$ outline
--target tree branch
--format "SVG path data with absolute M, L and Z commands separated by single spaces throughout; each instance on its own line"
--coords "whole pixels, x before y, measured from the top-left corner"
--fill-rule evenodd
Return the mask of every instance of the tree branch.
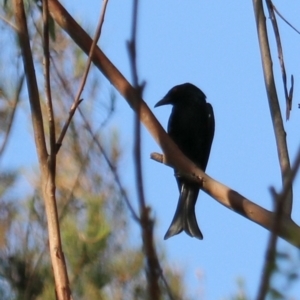
M 43 120 L 40 103 L 39 97 L 39 93 L 36 78 L 30 45 L 25 13 L 23 5 L 23 1 L 19 0 L 14 0 L 13 2 L 15 14 L 15 19 L 17 28 L 17 32 L 21 48 L 23 61 L 24 69 L 26 76 L 27 87 L 29 96 L 31 112 L 34 135 L 38 155 L 39 163 L 42 164 L 46 161 L 48 156 L 46 147 Z
M 261 55 L 266 90 L 268 98 L 271 117 L 273 123 L 273 127 L 277 146 L 277 149 L 283 185 L 284 186 L 287 176 L 290 171 L 290 164 L 286 140 L 286 135 L 283 124 L 274 78 L 272 65 L 273 65 L 270 51 L 267 33 L 266 23 L 266 19 L 264 14 L 262 0 L 253 0 L 253 4 L 254 8 L 256 23 Z M 292 209 L 292 202 L 293 198 L 292 187 L 291 187 L 288 195 L 284 202 L 283 208 L 286 215 L 291 215 Z
M 43 48 L 44 72 L 45 86 L 46 100 L 48 112 L 49 136 L 50 151 L 49 162 L 51 170 L 51 174 L 55 177 L 56 160 L 56 146 L 55 127 L 54 114 L 52 100 L 51 92 L 50 73 L 50 62 L 49 39 L 49 17 L 48 4 L 48 0 L 43 0 L 43 8 L 42 12 L 43 16 Z
M 272 187 L 271 191 L 274 201 L 274 219 L 272 227 L 272 231 L 270 235 L 268 244 L 266 252 L 266 258 L 264 264 L 260 285 L 258 293 L 257 300 L 264 300 L 270 288 L 271 277 L 276 269 L 276 263 L 277 245 L 278 235 L 283 222 L 285 222 L 284 218 L 284 211 L 282 207 L 297 174 L 299 170 L 300 162 L 300 147 L 294 164 L 291 171 L 288 175 L 285 185 L 279 195 Z
M 159 261 L 155 245 L 153 233 L 154 227 L 154 221 L 151 217 L 151 211 L 149 207 L 147 207 L 144 191 L 142 166 L 141 151 L 141 136 L 140 107 L 141 101 L 138 102 L 134 123 L 134 130 L 135 136 L 134 149 L 135 163 L 136 183 L 140 214 L 140 223 L 143 245 L 143 250 L 146 260 L 146 271 L 149 299 L 161 299 L 161 290 L 159 284 L 159 279 L 160 275 L 163 276 L 161 270 Z M 137 63 L 136 56 L 136 38 L 138 14 L 138 0 L 133 1 L 133 7 L 132 30 L 131 39 L 128 43 L 129 56 L 130 60 L 133 80 L 133 84 L 138 93 L 139 98 L 142 94 L 143 86 L 139 84 Z
M 297 33 L 300 34 L 300 31 L 288 21 L 287 20 L 287 19 L 283 17 L 283 16 L 277 9 L 273 3 L 272 4 L 274 10 L 281 19 Z
M 18 80 L 16 86 L 16 88 L 14 98 L 13 100 L 14 102 L 12 106 L 12 111 L 9 117 L 9 120 L 7 124 L 7 127 L 3 141 L 0 147 L 0 161 L 1 159 L 3 154 L 7 146 L 11 131 L 14 121 L 14 119 L 16 112 L 20 99 L 20 95 L 23 85 L 25 76 L 23 73 Z M 8 98 L 7 101 L 9 101 Z
M 272 1 L 270 0 L 266 0 L 266 2 L 270 16 L 271 21 L 273 26 L 274 33 L 276 40 L 278 55 L 279 60 L 282 74 L 283 84 L 286 101 L 286 120 L 289 120 L 290 114 L 290 112 L 292 108 L 292 98 L 293 94 L 292 92 L 288 93 L 287 83 L 287 79 L 285 67 L 284 60 L 283 52 L 281 42 L 279 31 L 276 18 L 274 11 L 274 7 Z M 292 81 L 292 85 L 289 91 L 293 91 L 293 79 Z
M 28 32 L 23 0 L 14 0 L 13 3 L 17 32 L 21 49 L 28 90 L 36 148 L 37 150 L 39 165 L 41 173 L 42 188 L 43 198 L 45 202 L 45 207 L 47 216 L 49 239 L 49 246 L 55 282 L 57 299 L 62 300 L 70 299 L 70 293 L 68 279 L 64 257 L 62 250 L 55 195 L 55 168 L 51 167 L 51 163 L 48 159 L 48 155 L 46 146 L 43 122 L 38 89 L 31 50 L 30 45 L 30 38 Z
M 132 108 L 136 111 L 138 102 L 140 102 L 140 119 L 164 152 L 164 163 L 178 170 L 184 174 L 192 174 L 197 178 L 203 178 L 201 188 L 212 197 L 227 207 L 244 216 L 269 230 L 271 230 L 274 217 L 273 213 L 257 205 L 233 190 L 214 180 L 199 169 L 187 158 L 183 155 L 175 144 L 164 130 L 144 101 L 139 97 L 138 93 L 129 83 L 125 78 L 108 59 L 101 50 L 97 46 L 93 58 L 94 63 L 127 101 Z M 84 52 L 88 54 L 92 40 L 88 35 L 65 10 L 57 0 L 49 0 L 49 10 L 52 17 L 71 37 Z M 300 228 L 291 220 L 289 216 L 285 216 L 279 235 L 286 240 L 300 249 Z
M 239 214 L 260 225 L 271 232 L 274 220 L 276 220 L 276 215 L 272 212 L 261 207 L 243 196 L 237 192 L 219 182 L 216 181 L 204 173 L 196 171 L 195 173 L 191 172 L 186 173 L 180 172 L 181 175 L 189 178 L 199 184 L 202 189 L 221 204 Z M 282 226 L 279 230 L 278 235 L 285 240 L 300 249 L 300 228 L 289 216 L 285 215 L 282 218 Z M 160 155 L 155 153 L 150 156 L 155 160 L 170 166 Z

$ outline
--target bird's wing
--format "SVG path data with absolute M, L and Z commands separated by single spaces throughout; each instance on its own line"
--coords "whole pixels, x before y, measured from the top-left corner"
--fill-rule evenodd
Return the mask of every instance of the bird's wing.
M 207 161 L 210 153 L 212 142 L 214 137 L 215 127 L 215 122 L 213 108 L 211 104 L 209 103 L 206 104 L 207 118 L 207 133 L 206 131 L 207 137 L 207 150 L 206 148 L 207 154 Z

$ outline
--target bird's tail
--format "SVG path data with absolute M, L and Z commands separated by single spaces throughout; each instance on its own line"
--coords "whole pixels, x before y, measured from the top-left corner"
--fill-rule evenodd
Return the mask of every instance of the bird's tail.
M 165 240 L 183 231 L 192 237 L 195 237 L 199 239 L 203 239 L 203 236 L 200 230 L 196 219 L 195 210 L 195 206 L 197 199 L 199 191 L 199 187 L 194 187 L 189 184 L 183 183 L 181 187 L 180 197 L 179 198 L 177 208 L 171 224 L 164 238 Z

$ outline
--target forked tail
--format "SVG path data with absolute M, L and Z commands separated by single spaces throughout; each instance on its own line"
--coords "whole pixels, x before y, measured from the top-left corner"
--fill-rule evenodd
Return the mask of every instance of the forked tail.
M 195 212 L 195 206 L 199 192 L 199 188 L 187 183 L 182 183 L 180 195 L 177 206 L 176 211 L 170 226 L 164 238 L 165 240 L 183 231 L 192 237 L 195 237 L 199 239 L 203 239 L 203 236 L 199 228 L 196 217 Z

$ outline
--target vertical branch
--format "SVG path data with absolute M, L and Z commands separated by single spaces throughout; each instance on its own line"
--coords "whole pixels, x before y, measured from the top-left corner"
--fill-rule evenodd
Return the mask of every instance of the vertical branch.
M 161 271 L 155 247 L 153 234 L 154 222 L 150 215 L 150 208 L 146 206 L 143 183 L 141 152 L 141 126 L 140 122 L 141 106 L 140 100 L 137 104 L 134 126 L 135 128 L 135 142 L 134 147 L 135 165 L 137 188 L 140 212 L 140 223 L 142 231 L 143 245 L 147 266 L 146 271 L 149 295 L 149 299 L 155 299 L 159 300 L 161 297 L 161 291 L 159 285 L 159 278 Z M 133 80 L 133 85 L 141 97 L 143 85 L 139 85 L 137 71 L 136 48 L 137 22 L 138 16 L 138 0 L 135 0 L 133 4 L 133 13 L 132 34 L 130 42 L 128 43 L 128 47 L 130 55 Z
M 296 175 L 299 170 L 300 162 L 300 149 L 299 147 L 295 162 L 291 171 L 288 176 L 284 186 L 280 194 L 277 194 L 272 187 L 271 191 L 274 201 L 274 209 L 275 217 L 274 215 L 268 246 L 266 252 L 266 256 L 261 279 L 258 293 L 257 300 L 264 300 L 266 297 L 270 287 L 270 282 L 272 275 L 275 270 L 276 262 L 276 249 L 278 237 L 280 230 L 280 226 L 284 216 L 283 214 L 284 210 L 283 209 L 284 201 L 289 193 L 290 187 L 295 179 Z
M 265 18 L 263 7 L 262 0 L 253 0 L 256 23 L 258 36 L 260 47 L 262 63 L 266 88 L 274 131 L 276 140 L 283 185 L 283 194 L 277 195 L 273 190 L 274 206 L 274 216 L 268 245 L 266 253 L 266 257 L 259 289 L 257 300 L 264 300 L 269 290 L 270 280 L 273 273 L 276 260 L 276 253 L 277 237 L 279 233 L 282 221 L 284 215 L 291 216 L 292 206 L 292 186 L 290 165 L 286 141 L 286 135 L 285 133 L 277 95 L 272 66 L 272 62 L 267 33 Z M 288 103 L 288 97 L 286 85 L 286 77 L 279 34 L 274 14 L 272 11 L 270 1 L 266 0 L 271 17 L 275 33 L 283 77 L 286 100 Z
M 253 0 L 254 11 L 255 15 L 257 30 L 258 37 L 260 48 L 263 71 L 267 95 L 268 97 L 270 111 L 273 124 L 274 132 L 276 141 L 282 180 L 284 187 L 287 176 L 290 171 L 290 164 L 286 140 L 286 134 L 284 129 L 283 122 L 280 110 L 275 83 L 272 66 L 272 62 L 268 39 L 264 12 L 263 7 L 262 0 Z M 292 187 L 290 187 L 288 195 L 284 201 L 283 209 L 285 215 L 291 215 L 292 207 Z
M 49 244 L 51 259 L 54 275 L 57 299 L 62 300 L 66 300 L 70 299 L 70 293 L 68 279 L 64 257 L 62 249 L 55 195 L 54 173 L 55 169 L 55 158 L 54 163 L 51 167 L 52 162 L 48 160 L 48 156 L 45 139 L 42 114 L 37 83 L 36 78 L 30 44 L 30 40 L 28 32 L 23 0 L 14 0 L 13 4 L 18 37 L 22 54 L 24 69 L 26 75 L 26 79 L 29 97 L 35 141 L 38 157 L 39 165 L 41 173 L 41 180 L 43 197 L 45 202 L 45 207 L 47 216 L 49 239 Z
M 264 264 L 257 297 L 256 300 L 264 300 L 266 297 L 270 289 L 270 281 L 273 273 L 275 269 L 276 259 L 276 249 L 278 237 L 279 229 L 279 222 L 277 222 L 278 218 L 281 218 L 282 214 L 282 205 L 283 201 L 279 202 L 273 189 L 272 191 L 275 207 L 275 214 L 272 227 L 273 227 L 269 237 L 269 240 L 265 256 L 265 260 Z
M 43 12 L 42 10 L 43 18 L 43 37 L 44 67 L 45 89 L 47 103 L 48 115 L 49 128 L 50 150 L 50 162 L 51 172 L 53 176 L 55 176 L 56 160 L 56 155 L 55 146 L 56 142 L 55 133 L 55 128 L 54 115 L 52 101 L 51 93 L 50 74 L 50 62 L 49 39 L 49 21 L 48 0 L 43 0 Z
M 141 135 L 140 114 L 140 103 L 137 103 L 137 109 L 135 117 L 135 142 L 134 151 L 136 162 L 135 166 L 136 168 L 136 177 L 137 181 L 138 195 L 140 203 L 140 213 L 142 214 L 146 206 L 145 201 L 143 183 L 142 167 L 141 156 Z M 132 35 L 131 40 L 128 44 L 129 51 L 130 55 L 132 70 L 133 81 L 133 85 L 137 90 L 141 97 L 143 87 L 139 85 L 138 78 L 137 70 L 136 51 L 136 40 L 137 28 L 138 6 L 138 2 L 139 1 L 135 0 L 133 6 L 133 14 Z
M 14 0 L 13 2 L 18 36 L 23 60 L 24 69 L 26 76 L 26 80 L 30 103 L 32 121 L 36 146 L 37 150 L 38 158 L 40 165 L 44 164 L 48 156 L 46 147 L 44 130 L 42 114 L 39 99 L 39 95 L 33 61 L 31 51 L 25 13 L 23 4 L 23 0 Z M 43 165 L 42 167 L 44 168 L 47 166 Z
M 293 75 L 292 78 L 292 84 L 290 90 L 290 92 L 288 92 L 287 85 L 287 79 L 285 67 L 283 54 L 280 36 L 276 18 L 274 11 L 274 7 L 272 1 L 270 0 L 266 0 L 267 7 L 269 12 L 271 21 L 272 23 L 275 36 L 276 40 L 278 55 L 281 68 L 283 83 L 284 90 L 286 101 L 286 120 L 288 120 L 290 115 L 290 113 L 292 106 L 293 86 Z

